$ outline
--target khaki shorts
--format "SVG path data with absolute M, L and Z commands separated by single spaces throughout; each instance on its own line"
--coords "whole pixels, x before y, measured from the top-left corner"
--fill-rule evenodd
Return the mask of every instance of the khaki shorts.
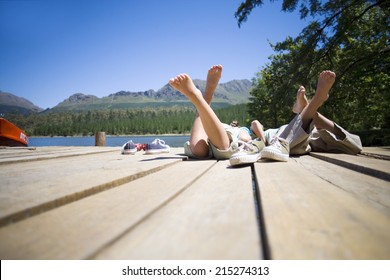
M 362 145 L 359 136 L 350 133 L 334 122 L 335 127 L 343 133 L 344 137 L 343 139 L 339 139 L 332 133 L 326 130 L 317 130 L 311 122 L 309 132 L 302 129 L 302 119 L 298 114 L 288 125 L 285 125 L 278 129 L 269 129 L 265 131 L 265 136 L 268 144 L 273 137 L 277 136 L 285 139 L 289 142 L 291 155 L 301 155 L 309 153 L 310 151 L 317 152 L 330 152 L 337 153 L 358 154 L 362 149 Z
M 354 155 L 360 153 L 362 149 L 362 144 L 359 136 L 354 134 L 350 133 L 340 126 L 334 122 L 336 128 L 340 130 L 344 136 L 342 139 L 338 139 L 334 134 L 324 129 L 320 130 L 314 129 L 310 139 L 310 145 L 313 152 L 324 152 L 341 153 L 352 154 Z
M 227 124 L 223 124 L 225 131 L 227 134 L 230 140 L 230 145 L 228 149 L 226 150 L 221 150 L 217 148 L 209 141 L 208 140 L 209 146 L 209 153 L 207 157 L 205 158 L 196 157 L 192 152 L 190 147 L 190 143 L 188 140 L 184 145 L 184 151 L 187 156 L 192 158 L 203 159 L 209 159 L 214 158 L 218 160 L 223 160 L 228 159 L 230 158 L 232 154 L 236 152 L 238 148 L 239 132 L 240 128 L 236 127 L 233 127 Z

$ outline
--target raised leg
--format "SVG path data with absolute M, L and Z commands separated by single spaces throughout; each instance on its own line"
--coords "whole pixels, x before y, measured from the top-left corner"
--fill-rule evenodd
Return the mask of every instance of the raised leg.
M 335 123 L 321 114 L 317 112 L 313 119 L 313 122 L 315 126 L 318 130 L 324 129 L 329 131 L 334 134 L 337 138 L 341 140 L 345 138 L 345 134 L 335 125 Z
M 323 129 L 327 130 L 335 134 L 338 139 L 342 139 L 346 136 L 345 135 L 337 126 L 335 126 L 334 122 L 317 112 L 313 117 L 313 123 L 314 125 L 318 130 Z M 306 91 L 304 87 L 302 86 L 301 85 L 297 92 L 296 101 L 293 107 L 293 112 L 298 114 L 302 112 L 305 107 L 309 104 L 309 102 L 306 96 Z
M 304 108 L 300 114 L 303 122 L 302 129 L 307 130 L 311 122 L 317 114 L 317 111 L 324 102 L 328 99 L 330 90 L 335 81 L 336 75 L 334 72 L 328 70 L 320 73 L 319 79 L 318 80 L 316 92 L 310 103 Z
M 251 122 L 251 128 L 255 135 L 265 143 L 266 143 L 264 132 L 263 125 L 257 120 L 255 120 Z
M 190 146 L 192 153 L 196 156 L 201 158 L 203 157 L 207 157 L 209 152 L 208 136 L 204 128 L 201 120 L 199 114 L 197 114 L 192 127 L 190 137 Z M 221 77 L 222 73 L 222 65 L 213 65 L 208 71 L 206 85 L 203 95 L 204 100 L 210 105 L 216 88 Z
M 296 97 L 296 101 L 293 107 L 293 112 L 297 114 L 301 113 L 302 111 L 308 104 L 309 103 L 306 96 L 306 91 L 304 87 L 305 86 L 300 86 L 297 92 Z
M 193 103 L 197 110 L 198 114 L 197 118 L 195 119 L 193 129 L 192 129 L 190 142 L 195 147 L 199 145 L 200 152 L 199 154 L 192 150 L 193 153 L 197 156 L 204 156 L 203 144 L 198 144 L 207 140 L 207 138 L 219 149 L 224 150 L 228 148 L 230 144 L 230 141 L 220 120 L 210 106 L 212 95 L 217 85 L 221 75 L 222 67 L 220 66 L 212 66 L 208 73 L 208 80 L 204 96 L 195 86 L 189 75 L 185 74 L 181 74 L 169 80 L 169 84 L 174 88 L 189 98 L 189 100 Z

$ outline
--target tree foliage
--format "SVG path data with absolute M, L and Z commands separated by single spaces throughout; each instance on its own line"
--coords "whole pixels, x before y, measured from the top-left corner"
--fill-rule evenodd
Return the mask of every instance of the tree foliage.
M 152 134 L 156 135 L 161 134 L 185 134 L 190 132 L 196 113 L 194 107 L 176 107 L 168 108 L 153 108 L 131 109 L 123 110 L 119 109 L 73 112 L 56 112 L 25 115 L 15 114 L 7 114 L 7 119 L 26 131 L 29 136 L 57 136 L 92 135 L 98 131 L 104 131 L 110 135 L 139 135 Z M 245 104 L 242 104 L 214 110 L 222 122 L 230 123 L 234 119 L 238 120 L 241 124 L 245 124 L 249 122 L 249 116 Z
M 249 106 L 250 115 L 268 126 L 279 126 L 291 118 L 291 107 L 294 101 L 297 89 L 300 84 L 304 85 L 309 95 L 315 92 L 317 76 L 322 70 L 329 69 L 336 72 L 337 78 L 327 102 L 320 110 L 323 114 L 350 130 L 359 131 L 376 128 L 390 128 L 390 76 L 390 46 L 389 42 L 390 24 L 390 0 L 331 0 L 327 1 L 311 0 L 284 0 L 282 4 L 282 10 L 288 12 L 298 9 L 302 18 L 312 18 L 310 22 L 296 38 L 288 37 L 282 42 L 271 45 L 275 53 L 270 57 L 270 61 L 258 74 L 255 79 L 255 87 L 251 92 L 252 97 Z M 246 21 L 250 13 L 254 8 L 263 4 L 262 0 L 247 0 L 241 4 L 236 13 L 236 17 L 239 25 Z

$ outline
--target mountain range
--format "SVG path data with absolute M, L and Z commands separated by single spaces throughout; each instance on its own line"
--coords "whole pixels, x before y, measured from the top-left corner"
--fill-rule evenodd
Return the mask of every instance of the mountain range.
M 23 114 L 23 115 L 31 113 L 38 113 L 42 111 L 43 109 L 37 106 L 30 101 L 24 98 L 20 97 L 17 96 L 7 92 L 4 92 L 0 91 L 0 116 L 5 114 L 12 113 Z
M 89 110 L 120 109 L 135 108 L 185 106 L 191 105 L 186 97 L 167 84 L 157 91 L 151 90 L 138 92 L 124 91 L 120 91 L 101 98 L 94 95 L 89 95 L 81 93 L 75 93 L 51 109 L 44 110 L 26 99 L 21 97 L 18 97 L 10 93 L 0 91 L 0 114 L 15 113 L 22 114 L 46 112 L 80 111 Z M 219 84 L 214 94 L 213 103 L 213 107 L 224 107 L 248 102 L 249 98 L 249 94 L 252 84 L 248 79 L 234 80 Z M 207 81 L 201 80 L 194 80 L 194 85 L 203 92 Z

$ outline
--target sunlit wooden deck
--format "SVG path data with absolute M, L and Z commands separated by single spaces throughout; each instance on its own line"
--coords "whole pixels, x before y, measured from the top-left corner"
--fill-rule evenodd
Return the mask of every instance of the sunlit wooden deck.
M 238 168 L 229 167 L 229 161 L 202 161 L 190 160 L 183 156 L 183 148 L 174 148 L 169 154 L 145 155 L 141 152 L 136 155 L 121 155 L 119 147 L 39 147 L 35 148 L 0 148 L 0 259 L 7 259 L 390 259 L 390 148 L 366 148 L 361 155 L 315 154 L 291 158 L 287 163 L 261 162 Z

